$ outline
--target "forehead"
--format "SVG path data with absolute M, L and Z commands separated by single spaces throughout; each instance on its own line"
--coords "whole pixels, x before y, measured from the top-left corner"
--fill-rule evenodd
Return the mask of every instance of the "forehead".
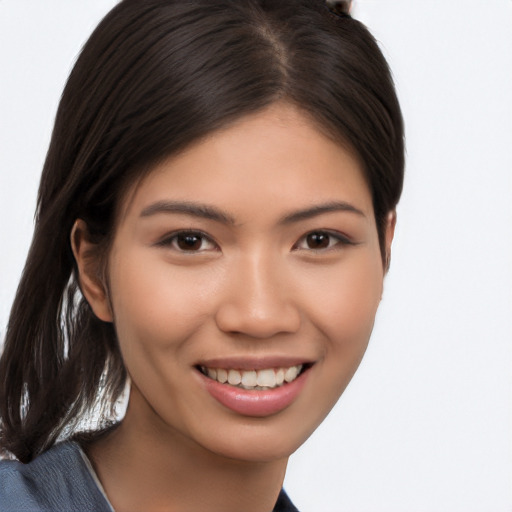
M 371 197 L 359 160 L 352 152 L 324 135 L 307 115 L 286 104 L 276 104 L 261 112 L 245 117 L 193 144 L 184 151 L 159 163 L 140 181 L 127 194 L 122 210 L 123 214 L 136 214 L 153 202 L 170 200 L 194 201 L 215 205 L 249 218 L 256 213 L 261 216 L 274 210 L 295 209 L 321 202 L 334 201 L 355 202 L 357 208 L 373 217 Z

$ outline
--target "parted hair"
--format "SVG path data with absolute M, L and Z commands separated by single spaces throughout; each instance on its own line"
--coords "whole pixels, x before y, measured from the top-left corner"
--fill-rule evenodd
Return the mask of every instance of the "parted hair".
M 396 208 L 402 189 L 404 166 L 403 122 L 390 71 L 377 43 L 366 27 L 342 9 L 334 9 L 323 0 L 123 0 L 103 19 L 84 46 L 69 77 L 60 102 L 40 184 L 33 239 L 8 322 L 3 354 L 0 360 L 0 446 L 3 452 L 26 463 L 60 439 L 72 434 L 84 417 L 100 410 L 100 427 L 113 420 L 113 405 L 124 388 L 127 379 L 113 324 L 99 321 L 79 290 L 77 269 L 70 245 L 70 233 L 76 218 L 86 221 L 89 235 L 104 256 L 108 254 L 115 227 L 116 208 L 128 187 L 162 160 L 212 132 L 277 101 L 289 102 L 311 118 L 328 136 L 353 150 L 360 160 L 371 193 L 383 259 L 386 216 Z

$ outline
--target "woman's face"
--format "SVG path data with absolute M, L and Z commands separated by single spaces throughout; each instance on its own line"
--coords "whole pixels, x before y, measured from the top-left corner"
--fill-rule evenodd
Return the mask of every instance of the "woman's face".
M 322 135 L 306 117 L 286 105 L 275 105 L 265 111 L 243 119 L 161 163 L 129 193 L 123 205 L 109 261 L 110 298 L 121 350 L 133 384 L 127 421 L 134 419 L 161 435 L 170 435 L 229 458 L 264 461 L 286 457 L 296 450 L 325 418 L 353 376 L 366 349 L 382 291 L 383 269 L 370 193 L 357 160 L 352 154 Z M 388 243 L 393 235 L 389 226 Z

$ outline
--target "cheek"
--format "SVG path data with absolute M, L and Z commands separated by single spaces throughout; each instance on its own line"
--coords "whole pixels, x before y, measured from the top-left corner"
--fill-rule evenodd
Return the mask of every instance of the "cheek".
M 346 271 L 342 270 L 324 282 L 324 293 L 319 294 L 312 320 L 317 332 L 320 332 L 323 339 L 322 354 L 318 370 L 314 375 L 316 392 L 322 396 L 324 400 L 318 400 L 318 424 L 328 414 L 346 388 L 357 369 L 364 355 L 373 328 L 375 316 L 381 298 L 383 274 L 380 258 L 360 261 L 361 265 L 351 265 Z
M 323 329 L 331 340 L 335 341 L 342 336 L 348 344 L 352 341 L 357 342 L 362 337 L 369 336 L 373 325 L 375 316 L 382 294 L 383 272 L 380 259 L 363 256 L 357 261 L 357 265 L 348 265 L 336 273 L 326 274 L 322 289 L 325 291 L 318 296 L 317 307 L 318 317 Z
M 111 292 L 116 328 L 121 347 L 125 348 L 127 344 L 139 344 L 147 346 L 166 348 L 177 346 L 206 321 L 217 286 L 216 275 L 207 269 L 190 271 L 180 268 L 176 269 L 162 261 L 149 261 L 141 255 L 140 257 L 124 258 L 113 262 L 111 269 Z
M 315 309 L 316 313 L 312 319 L 318 331 L 322 333 L 324 341 L 320 376 L 327 403 L 327 410 L 332 407 L 346 387 L 359 366 L 368 344 L 382 292 L 383 271 L 380 258 L 362 255 L 354 265 L 348 265 L 335 274 L 331 274 L 330 280 L 326 278 L 324 284 L 325 293 L 319 294 Z

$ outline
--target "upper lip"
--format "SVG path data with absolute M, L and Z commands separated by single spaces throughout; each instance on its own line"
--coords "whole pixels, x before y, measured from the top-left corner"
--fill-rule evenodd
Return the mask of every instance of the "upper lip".
M 242 370 L 259 370 L 273 368 L 284 368 L 301 365 L 310 365 L 315 362 L 309 358 L 303 358 L 295 356 L 268 356 L 253 357 L 241 356 L 235 356 L 218 358 L 206 359 L 198 363 L 197 366 L 201 366 L 209 368 L 237 369 Z

